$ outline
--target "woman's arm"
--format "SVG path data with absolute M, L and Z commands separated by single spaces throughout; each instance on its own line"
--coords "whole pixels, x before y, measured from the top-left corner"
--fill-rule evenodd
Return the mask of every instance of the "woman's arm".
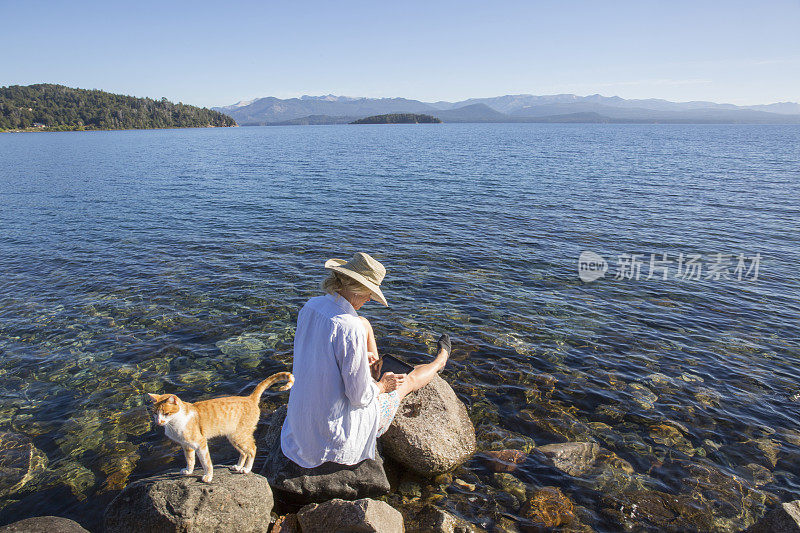
M 377 344 L 373 329 L 370 322 L 366 318 L 359 316 L 358 318 L 364 326 L 366 333 L 366 344 L 367 348 L 368 362 L 371 368 L 371 375 L 376 382 L 380 379 L 380 373 L 382 365 L 382 361 L 378 353 Z
M 356 407 L 364 407 L 370 404 L 380 391 L 378 384 L 371 378 L 366 346 L 366 336 L 363 328 L 340 326 L 334 336 L 334 353 L 338 362 L 346 394 L 352 405 Z

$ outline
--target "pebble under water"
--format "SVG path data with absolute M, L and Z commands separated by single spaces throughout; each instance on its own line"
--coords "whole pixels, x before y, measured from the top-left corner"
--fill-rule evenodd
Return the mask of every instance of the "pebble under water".
M 388 272 L 383 286 L 390 308 L 369 303 L 360 312 L 373 322 L 380 350 L 419 364 L 431 356 L 440 331 L 451 333 L 454 350 L 444 376 L 467 406 L 476 429 L 479 452 L 456 472 L 428 481 L 405 474 L 386 501 L 404 510 L 434 504 L 491 531 L 515 531 L 536 525 L 572 531 L 737 531 L 753 523 L 771 504 L 800 497 L 800 254 L 800 165 L 800 128 L 793 126 L 697 125 L 447 124 L 421 126 L 338 126 L 0 135 L 0 524 L 35 515 L 65 515 L 96 531 L 105 505 L 130 481 L 184 465 L 179 448 L 150 423 L 143 394 L 172 392 L 189 401 L 248 391 L 269 373 L 291 369 L 293 335 L 298 309 L 319 290 L 324 260 L 364 250 L 383 262 Z M 609 263 L 606 276 L 588 283 L 578 278 L 578 257 L 584 250 L 598 254 Z M 585 442 L 568 471 L 554 467 L 547 444 Z M 698 278 L 676 277 L 679 259 L 698 254 L 704 269 Z M 717 253 L 732 256 L 728 277 L 707 275 Z M 270 391 L 263 396 L 265 411 L 285 404 L 288 394 Z M 625 275 L 626 254 L 639 254 L 640 277 Z M 665 255 L 669 272 L 648 276 L 651 259 Z M 217 464 L 232 454 L 226 442 L 211 448 Z M 759 253 L 758 272 L 735 272 L 740 253 L 749 269 Z

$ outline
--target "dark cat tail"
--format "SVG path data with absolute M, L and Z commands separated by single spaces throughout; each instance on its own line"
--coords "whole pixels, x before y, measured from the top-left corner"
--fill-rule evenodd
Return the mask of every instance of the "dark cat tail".
M 288 390 L 294 383 L 294 376 L 289 372 L 281 372 L 272 375 L 257 385 L 253 392 L 251 393 L 250 398 L 257 402 L 260 398 L 264 391 L 277 381 L 287 381 L 286 384 L 278 389 L 279 391 Z

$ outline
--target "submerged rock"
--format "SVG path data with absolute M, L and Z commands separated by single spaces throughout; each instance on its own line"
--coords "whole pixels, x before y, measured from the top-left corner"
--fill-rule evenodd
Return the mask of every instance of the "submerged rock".
M 418 518 L 416 526 L 410 526 L 406 523 L 406 531 L 409 533 L 423 532 L 428 533 L 477 533 L 478 529 L 468 522 L 432 505 L 428 505 L 417 514 Z
M 468 415 L 466 407 L 458 398 L 452 388 L 442 378 L 437 376 L 428 385 L 404 398 L 390 427 L 380 439 L 385 453 L 408 468 L 426 477 L 434 476 L 451 470 L 463 463 L 476 451 L 476 440 L 474 427 Z
M 645 379 L 650 382 L 652 386 L 659 387 L 665 387 L 672 386 L 669 388 L 674 388 L 675 384 L 675 380 L 672 378 L 662 373 L 653 373 L 646 376 Z
M 796 446 L 800 446 L 800 431 L 792 429 L 785 429 L 784 432 L 786 441 L 791 444 Z
M 778 459 L 778 454 L 780 450 L 780 444 L 776 441 L 766 437 L 756 439 L 754 441 L 759 450 L 761 450 L 769 463 L 774 467 L 776 466 Z
M 383 461 L 376 452 L 376 460 L 366 460 L 351 466 L 332 463 L 326 463 L 314 468 L 302 468 L 284 456 L 280 444 L 281 428 L 286 415 L 286 407 L 282 406 L 267 417 L 265 426 L 257 440 L 259 451 L 267 454 L 261 473 L 266 476 L 273 488 L 288 500 L 297 503 L 322 502 L 333 498 L 354 499 L 379 496 L 389 492 L 390 486 L 383 467 Z
M 618 494 L 604 495 L 603 502 L 606 506 L 604 512 L 613 517 L 626 529 L 642 527 L 643 523 L 648 523 L 662 530 L 671 531 L 709 531 L 714 529 L 712 515 L 705 509 L 698 506 L 696 501 L 688 494 L 682 494 L 674 495 L 655 490 L 631 490 Z
M 245 356 L 262 352 L 268 348 L 267 344 L 258 335 L 245 333 L 239 336 L 216 342 L 216 345 L 224 355 L 231 356 Z
M 639 383 L 628 383 L 628 388 L 634 401 L 643 408 L 648 410 L 653 408 L 655 403 L 658 399 L 657 395 L 645 386 Z
M 29 482 L 45 470 L 47 463 L 47 458 L 44 453 L 37 449 L 29 439 L 23 435 L 11 432 L 0 432 L 0 497 L 5 497 L 20 491 Z
M 673 494 L 640 486 L 631 485 L 619 492 L 605 493 L 602 498 L 605 513 L 616 518 L 625 528 L 642 527 L 644 523 L 666 531 L 739 531 L 752 524 L 763 507 L 766 498 L 764 494 L 749 487 L 745 481 L 737 476 L 723 472 L 711 465 L 679 461 L 671 461 L 663 465 L 664 472 L 680 473 L 682 477 L 678 486 L 682 492 Z
M 99 463 L 100 468 L 107 476 L 101 491 L 105 491 L 109 490 L 114 491 L 123 489 L 127 483 L 129 475 L 132 473 L 140 456 L 137 452 L 138 447 L 127 441 L 117 442 L 110 441 L 105 443 L 102 448 L 103 455 Z
M 619 469 L 608 469 L 601 470 L 591 479 L 582 480 L 581 484 L 599 492 L 607 494 L 614 493 L 620 493 L 635 490 L 645 490 L 659 486 L 657 481 L 644 474 L 631 474 Z
M 401 513 L 385 502 L 365 498 L 353 501 L 347 501 L 340 499 L 335 499 L 319 504 L 310 504 L 300 509 L 297 514 L 298 521 L 303 531 L 316 532 L 359 532 L 402 533 L 404 529 L 404 521 Z
M 706 387 L 700 387 L 694 394 L 695 398 L 701 404 L 706 407 L 718 407 L 720 404 L 721 394 L 713 389 Z
M 537 449 L 549 458 L 555 467 L 573 476 L 578 476 L 582 474 L 592 467 L 598 455 L 600 448 L 598 444 L 593 442 L 568 442 L 541 446 Z
M 650 436 L 654 442 L 668 446 L 675 446 L 683 442 L 685 439 L 678 429 L 668 424 L 659 424 L 650 427 Z
M 620 457 L 615 453 L 605 448 L 600 448 L 594 467 L 601 471 L 612 470 L 618 470 L 626 474 L 630 475 L 634 473 L 634 470 L 631 464 L 626 460 Z
M 89 489 L 95 485 L 96 479 L 91 470 L 87 468 L 77 461 L 67 460 L 52 471 L 55 478 L 61 484 L 65 485 L 79 501 L 86 500 Z
M 534 426 L 532 431 L 549 433 L 568 440 L 584 440 L 590 438 L 593 432 L 589 426 L 575 417 L 572 413 L 573 409 L 566 407 L 554 402 L 543 402 L 539 404 L 532 404 L 526 409 L 520 411 L 519 416 L 523 424 Z
M 104 518 L 105 531 L 109 533 L 150 531 L 169 532 L 190 532 L 197 533 L 227 531 L 235 531 L 239 533 L 264 532 L 268 531 L 273 502 L 272 492 L 266 478 L 256 474 L 236 474 L 223 467 L 216 467 L 213 483 L 203 483 L 197 475 L 164 474 L 136 481 L 124 489 L 106 508 Z
M 476 427 L 476 435 L 480 449 L 495 451 L 512 450 L 518 450 L 526 454 L 531 452 L 536 446 L 535 440 L 525 435 L 518 433 L 487 423 L 484 423 Z
M 542 399 L 550 399 L 555 389 L 555 385 L 558 379 L 549 374 L 536 374 L 523 381 L 527 387 L 524 392 L 527 403 L 536 403 L 542 401 Z
M 118 424 L 119 429 L 123 432 L 129 435 L 134 436 L 142 435 L 150 431 L 152 418 L 149 414 L 144 406 L 136 406 L 120 414 Z
M 517 499 L 521 505 L 526 501 L 527 493 L 527 489 L 526 485 L 512 474 L 508 473 L 495 473 L 493 476 L 493 481 L 496 486 Z
M 598 405 L 595 411 L 598 415 L 607 417 L 614 421 L 620 421 L 624 418 L 625 414 L 625 410 L 619 406 L 615 405 L 607 404 Z
M 747 472 L 752 480 L 753 486 L 758 487 L 770 483 L 774 480 L 774 476 L 770 470 L 763 466 L 755 463 L 749 463 L 744 468 Z
M 602 374 L 609 386 L 613 390 L 623 390 L 626 386 L 626 382 L 620 378 L 618 374 L 614 372 L 606 372 Z
M 672 447 L 681 452 L 691 456 L 695 454 L 695 450 L 692 444 L 683 434 L 676 423 L 665 422 L 651 426 L 649 431 L 650 437 L 654 442 L 668 447 Z
M 527 458 L 527 454 L 520 450 L 507 449 L 505 450 L 492 450 L 484 452 L 487 458 L 489 468 L 494 472 L 513 472 L 521 464 L 525 462 Z
M 414 500 L 419 499 L 422 495 L 422 490 L 419 484 L 409 480 L 405 480 L 400 483 L 397 487 L 396 492 L 410 499 Z
M 0 533 L 90 533 L 78 523 L 66 518 L 51 516 L 42 516 L 22 520 L 0 527 Z
M 752 524 L 760 513 L 766 500 L 766 494 L 753 488 L 743 479 L 737 475 L 725 472 L 711 464 L 691 463 L 683 461 L 674 461 L 674 464 L 682 466 L 686 474 L 683 482 L 684 486 L 691 487 L 691 494 L 697 502 L 696 506 L 702 508 L 705 513 L 713 514 L 716 529 L 722 529 L 723 525 L 730 530 L 740 530 Z
M 574 503 L 556 487 L 544 487 L 534 491 L 530 498 L 526 502 L 521 511 L 522 516 L 538 525 L 548 528 L 552 528 L 573 523 L 576 519 Z
M 78 458 L 84 454 L 87 450 L 96 449 L 103 443 L 104 437 L 104 426 L 102 417 L 98 409 L 93 409 L 80 412 L 66 421 L 60 432 L 61 436 L 56 441 L 64 455 L 74 458 Z
M 458 478 L 456 478 L 453 483 L 457 486 L 463 489 L 471 492 L 476 490 L 476 485 L 472 483 L 468 483 L 468 482 Z
M 745 533 L 800 533 L 800 499 L 795 501 L 784 503 L 766 513 L 759 521 L 745 531 Z

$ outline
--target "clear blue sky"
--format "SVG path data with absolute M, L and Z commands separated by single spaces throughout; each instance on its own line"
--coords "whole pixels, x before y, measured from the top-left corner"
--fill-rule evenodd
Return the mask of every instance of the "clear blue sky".
M 3 27 L 0 51 L 0 85 L 50 82 L 142 96 L 161 97 L 205 106 L 224 105 L 256 97 L 332 94 L 375 97 L 400 96 L 430 101 L 524 93 L 537 94 L 567 93 L 678 100 L 705 100 L 743 104 L 800 101 L 800 0 L 747 2 L 691 1 L 570 2 L 436 1 L 367 2 L 177 1 L 78 1 L 0 0 Z

